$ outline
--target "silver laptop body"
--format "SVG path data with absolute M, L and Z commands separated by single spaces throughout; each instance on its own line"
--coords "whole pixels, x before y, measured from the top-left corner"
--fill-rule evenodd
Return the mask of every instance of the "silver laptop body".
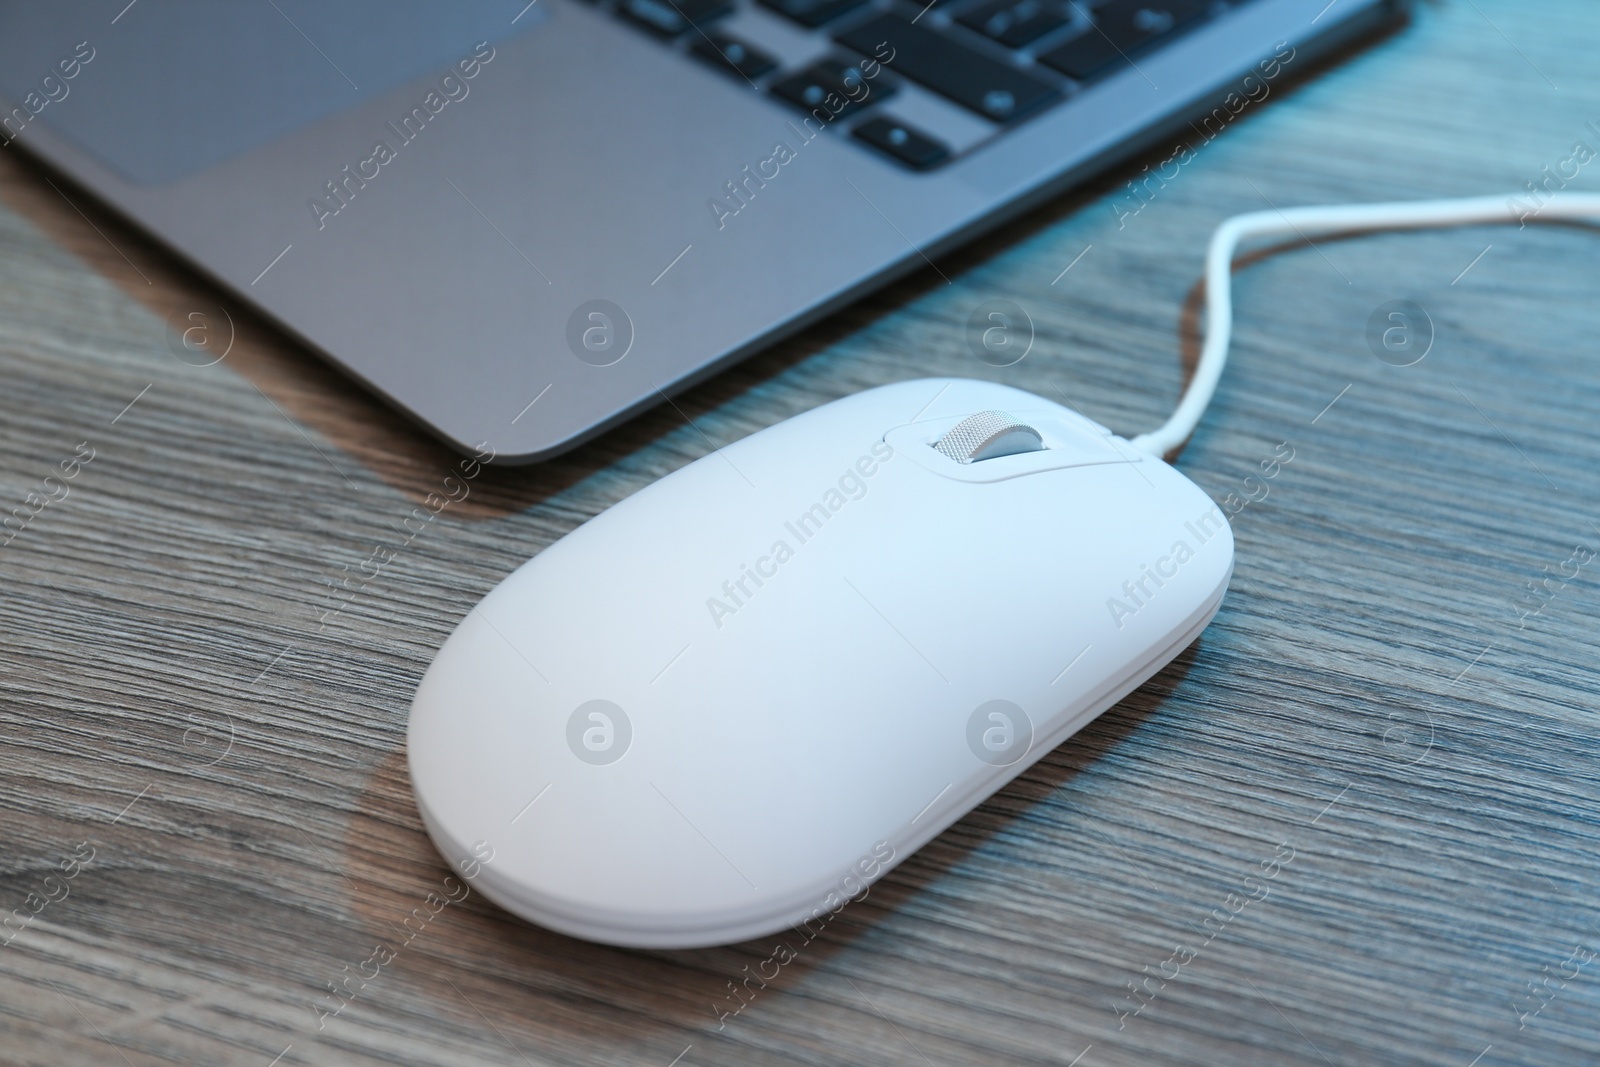
M 0 3 L 0 84 L 7 146 L 26 150 L 149 231 L 232 292 L 459 449 L 489 443 L 502 461 L 538 461 L 563 451 L 1077 182 L 1176 131 L 1195 144 L 1325 53 L 1402 16 L 1404 4 L 1377 0 L 1247 0 L 1233 4 L 939 0 L 928 8 L 882 0 L 555 0 L 438 4 L 295 0 L 115 0 L 68 5 Z

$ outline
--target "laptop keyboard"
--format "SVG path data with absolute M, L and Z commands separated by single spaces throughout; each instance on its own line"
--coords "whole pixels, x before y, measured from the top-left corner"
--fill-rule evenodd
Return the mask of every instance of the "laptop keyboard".
M 897 0 L 759 0 L 761 6 L 829 43 L 827 57 L 785 70 L 779 56 L 718 26 L 738 9 L 736 0 L 589 0 L 658 37 L 685 44 L 685 51 L 808 115 L 815 123 L 848 125 L 856 142 L 910 169 L 927 171 L 959 155 L 934 135 L 896 119 L 893 103 L 901 79 L 915 83 L 1003 131 L 1066 99 L 1090 83 L 1131 67 L 1138 59 L 1243 0 L 951 0 L 937 0 L 926 7 L 900 6 Z

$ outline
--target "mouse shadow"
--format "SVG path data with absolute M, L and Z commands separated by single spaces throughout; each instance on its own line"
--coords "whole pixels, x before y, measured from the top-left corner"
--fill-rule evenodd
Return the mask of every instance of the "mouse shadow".
M 394 752 L 376 767 L 355 802 L 344 844 L 345 870 L 362 891 L 351 903 L 352 914 L 375 943 L 405 944 L 401 966 L 408 997 L 466 1027 L 487 1020 L 520 1046 L 524 1040 L 547 1047 L 578 1050 L 581 1058 L 613 1062 L 619 1055 L 670 1056 L 686 1041 L 705 1041 L 781 1000 L 841 952 L 876 935 L 933 883 L 968 861 L 989 839 L 1052 798 L 1164 706 L 1195 663 L 1198 640 L 1142 686 L 1063 743 L 828 919 L 737 944 L 693 950 L 632 950 L 583 941 L 528 923 L 474 893 L 447 907 L 438 900 L 463 892 L 428 838 L 412 797 L 404 750 Z M 981 927 L 985 917 L 976 910 L 962 919 Z M 790 955 L 779 964 L 778 944 L 789 945 Z M 424 905 L 431 892 L 438 912 Z

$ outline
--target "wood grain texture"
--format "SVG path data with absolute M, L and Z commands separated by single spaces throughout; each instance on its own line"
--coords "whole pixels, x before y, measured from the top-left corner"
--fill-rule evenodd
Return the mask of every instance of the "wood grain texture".
M 1260 207 L 1512 191 L 1566 157 L 1600 117 L 1600 14 L 1583 1 L 1441 0 L 1403 31 L 1254 106 L 1129 218 L 1126 182 L 1171 153 L 1163 149 L 962 252 L 909 279 L 564 458 L 537 468 L 490 472 L 415 538 L 350 607 L 323 626 L 327 591 L 440 482 L 454 459 L 55 177 L 0 151 L 0 508 L 8 512 L 87 441 L 94 459 L 0 553 L 0 912 L 22 907 L 82 841 L 95 855 L 0 953 L 0 1063 L 19 1064 L 785 1065 L 1570 1064 L 1600 1061 L 1600 962 L 1573 953 L 1600 949 L 1596 642 L 1600 561 L 1584 566 L 1526 621 L 1514 610 L 1527 585 L 1600 541 L 1596 234 L 1588 227 L 1498 227 L 1285 245 L 1239 269 L 1233 366 L 1179 467 L 1221 500 L 1284 441 L 1295 456 L 1234 519 L 1238 572 L 1217 622 L 1178 662 L 892 873 L 720 1026 L 714 1009 L 778 939 L 697 952 L 625 952 L 548 934 L 473 897 L 445 908 L 319 1030 L 327 984 L 357 970 L 448 873 L 423 834 L 404 773 L 405 710 L 432 653 L 469 607 L 517 564 L 631 491 L 726 442 L 859 388 L 931 373 L 988 377 L 1069 401 L 1122 433 L 1154 426 L 1171 407 L 1193 342 L 1201 248 L 1221 217 Z M 166 316 L 200 299 L 222 299 L 238 312 L 238 346 L 222 365 L 192 368 L 167 351 Z M 965 320 L 994 296 L 1022 303 L 1037 327 L 1029 358 L 1001 370 L 972 358 Z M 1437 333 L 1426 359 L 1405 369 L 1378 361 L 1364 341 L 1370 314 L 1391 298 L 1426 307 Z M 1151 974 L 1140 1012 L 1127 988 Z M 1600 164 L 1572 184 L 1600 189 Z

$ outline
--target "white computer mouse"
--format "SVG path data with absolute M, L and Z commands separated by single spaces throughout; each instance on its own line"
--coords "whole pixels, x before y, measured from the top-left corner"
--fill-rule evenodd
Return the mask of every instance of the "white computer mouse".
M 436 846 L 490 899 L 523 918 L 577 937 L 632 947 L 697 947 L 742 941 L 827 916 L 1161 668 L 1197 637 L 1218 609 L 1233 567 L 1232 531 L 1210 498 L 1181 474 L 1067 408 L 1010 386 L 940 378 L 892 384 L 830 403 L 711 453 L 616 504 L 518 568 L 469 612 L 436 656 L 414 698 L 408 733 L 410 771 L 420 810 Z

